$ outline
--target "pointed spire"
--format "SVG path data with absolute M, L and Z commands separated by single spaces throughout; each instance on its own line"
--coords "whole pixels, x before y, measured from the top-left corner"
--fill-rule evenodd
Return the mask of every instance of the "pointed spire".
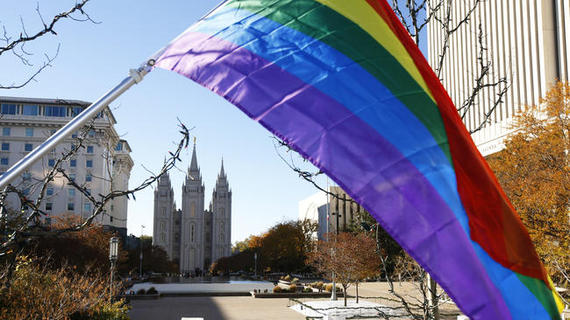
M 223 157 L 222 155 L 221 166 L 220 176 L 225 177 L 224 165 L 223 161 Z
M 196 154 L 196 138 L 194 138 L 194 144 L 192 156 L 191 160 L 190 171 L 198 171 L 197 157 Z

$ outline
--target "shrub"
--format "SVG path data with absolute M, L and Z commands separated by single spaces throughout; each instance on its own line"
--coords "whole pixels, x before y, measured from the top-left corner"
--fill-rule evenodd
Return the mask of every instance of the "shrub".
M 299 279 L 297 278 L 295 278 L 290 282 L 295 284 L 299 282 Z
M 136 291 L 137 296 L 138 295 L 142 295 L 146 294 L 146 290 L 143 288 L 142 288 Z
M 305 287 L 303 290 L 304 293 L 310 293 L 314 291 L 309 287 Z
M 283 292 L 283 288 L 280 287 L 280 286 L 276 286 L 273 288 L 273 292 L 275 293 L 279 293 Z
M 325 290 L 328 292 L 332 292 L 333 284 L 331 283 L 329 283 L 325 285 Z M 342 288 L 341 287 L 337 285 L 336 290 L 338 292 L 342 291 Z
M 325 284 L 321 281 L 320 281 L 316 283 L 316 288 L 322 290 L 324 285 Z
M 158 294 L 158 292 L 155 287 L 151 287 L 147 290 L 146 294 Z
M 297 285 L 295 284 L 291 284 L 289 287 L 289 292 L 293 292 L 293 293 L 297 291 Z
M 128 307 L 123 299 L 112 303 L 109 298 L 117 294 L 117 285 L 113 286 L 113 292 L 109 292 L 108 278 L 95 272 L 89 274 L 79 273 L 71 267 L 60 267 L 53 269 L 49 266 L 39 264 L 28 258 L 22 256 L 18 261 L 12 279 L 10 288 L 1 288 L 0 301 L 0 319 L 97 319 L 101 320 L 116 319 L 121 320 L 128 319 Z
M 291 276 L 290 275 L 287 275 L 282 279 L 286 281 L 291 281 Z

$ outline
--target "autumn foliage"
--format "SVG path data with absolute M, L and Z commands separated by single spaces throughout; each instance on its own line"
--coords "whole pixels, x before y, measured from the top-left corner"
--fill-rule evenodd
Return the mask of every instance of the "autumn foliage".
M 94 223 L 80 231 L 64 233 L 58 236 L 48 237 L 35 240 L 29 255 L 34 256 L 41 260 L 49 260 L 49 266 L 55 268 L 59 268 L 65 265 L 74 268 L 79 272 L 85 272 L 87 271 L 107 274 L 110 268 L 109 255 L 109 239 L 115 235 L 111 232 L 105 231 L 104 226 Z M 69 227 L 80 222 L 79 217 L 72 215 L 64 215 L 57 218 L 51 230 L 70 228 Z M 126 260 L 126 252 L 120 248 L 119 253 L 119 264 Z
M 12 319 L 17 320 L 22 319 L 101 319 L 115 319 L 119 320 L 128 319 L 128 307 L 123 300 L 114 301 L 110 299 L 117 294 L 117 285 L 111 292 L 109 288 L 109 280 L 105 276 L 92 272 L 83 273 L 70 266 L 56 267 L 41 265 L 31 258 L 22 255 L 19 259 L 9 287 L 2 287 L 2 292 L 0 296 L 0 319 Z
M 569 170 L 570 132 L 570 83 L 557 83 L 547 94 L 540 106 L 532 106 L 525 109 L 515 120 L 514 131 L 505 142 L 506 148 L 489 159 L 489 163 L 529 232 L 530 236 L 555 283 L 568 286 L 568 270 L 570 270 L 570 174 Z
M 260 275 L 262 271 L 277 272 L 284 272 L 288 273 L 301 271 L 305 271 L 306 267 L 305 263 L 307 252 L 311 250 L 313 241 L 312 234 L 316 229 L 316 224 L 306 220 L 304 221 L 288 221 L 279 223 L 272 227 L 265 233 L 259 236 L 252 236 L 244 241 L 235 245 L 240 251 L 235 253 L 234 256 L 221 258 L 213 264 L 211 272 L 216 273 L 224 273 L 240 271 L 254 272 L 254 253 L 258 254 L 257 269 Z

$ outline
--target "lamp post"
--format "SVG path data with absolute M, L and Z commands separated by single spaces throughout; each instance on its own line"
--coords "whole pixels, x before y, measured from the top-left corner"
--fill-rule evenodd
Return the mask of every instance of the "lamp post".
M 254 266 L 255 274 L 255 278 L 257 278 L 257 252 L 255 252 L 254 255 Z
M 337 301 L 336 285 L 335 278 L 335 274 L 333 270 L 332 275 L 333 287 L 331 291 L 332 291 L 330 300 L 333 301 Z M 335 249 L 333 248 L 331 248 L 331 254 L 333 261 L 335 258 Z M 335 237 L 335 241 L 336 243 L 336 239 Z
M 116 262 L 118 258 L 118 248 L 119 238 L 117 237 L 111 237 L 110 240 L 109 257 L 111 266 L 110 269 L 110 291 L 112 295 L 113 289 L 114 274 L 115 266 Z
M 143 233 L 145 226 L 143 225 L 141 225 L 140 246 L 140 264 L 139 269 L 140 277 L 142 280 L 143 274 L 142 264 L 143 262 L 143 243 L 142 239 Z

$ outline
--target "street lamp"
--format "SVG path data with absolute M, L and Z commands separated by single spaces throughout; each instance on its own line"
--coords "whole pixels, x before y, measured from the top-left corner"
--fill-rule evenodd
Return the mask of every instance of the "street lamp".
M 257 278 L 257 252 L 254 252 L 254 266 L 255 274 L 255 278 Z
M 140 246 L 140 267 L 139 269 L 140 275 L 141 280 L 143 276 L 142 264 L 143 262 L 143 243 L 142 239 L 143 233 L 145 226 L 143 225 L 141 225 Z
M 110 275 L 110 286 L 111 292 L 112 294 L 114 275 L 115 265 L 118 258 L 118 248 L 119 238 L 115 237 L 111 237 L 110 240 L 109 257 L 111 266 Z
M 337 301 L 336 284 L 334 271 L 333 270 L 332 275 L 333 286 L 330 300 L 333 301 Z M 331 248 L 331 255 L 334 262 L 335 256 L 335 249 L 333 248 Z M 336 237 L 335 240 L 336 242 Z

